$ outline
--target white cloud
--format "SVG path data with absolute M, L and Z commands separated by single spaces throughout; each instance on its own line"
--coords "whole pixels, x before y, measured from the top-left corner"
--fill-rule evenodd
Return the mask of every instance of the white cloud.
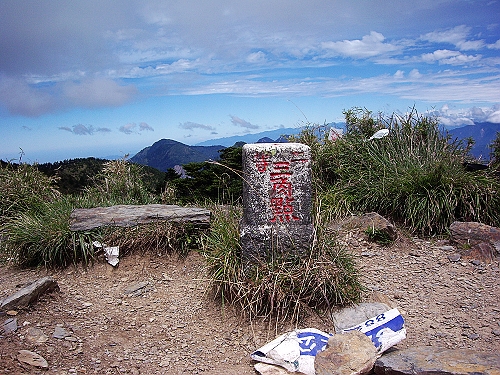
M 215 127 L 208 125 L 191 122 L 186 122 L 179 124 L 180 129 L 181 128 L 190 130 L 195 129 L 211 130 L 212 131 L 216 130 Z
M 418 69 L 412 69 L 409 74 L 409 78 L 413 80 L 418 79 L 422 77 L 422 75 L 419 71 Z
M 137 125 L 134 123 L 129 123 L 125 125 L 124 125 L 119 128 L 119 131 L 125 134 L 132 134 Z
M 500 123 L 500 110 L 496 110 L 498 111 L 493 112 L 488 116 L 487 121 L 489 122 L 496 123 Z
M 500 49 L 500 39 L 495 42 L 495 43 L 487 45 L 488 48 L 491 49 Z
M 463 51 L 468 50 L 479 50 L 485 46 L 485 42 L 482 40 L 467 40 L 471 30 L 471 28 L 465 25 L 461 25 L 445 31 L 437 31 L 431 32 L 421 36 L 421 39 L 424 40 L 437 43 L 445 43 L 452 44 L 456 47 Z
M 9 78 L 0 74 L 0 105 L 7 109 L 8 112 L 14 115 L 19 115 L 31 117 L 36 117 L 52 110 L 55 104 L 52 96 L 48 93 L 28 84 L 22 79 Z
M 130 101 L 137 94 L 137 90 L 133 85 L 123 86 L 112 80 L 103 78 L 98 78 L 77 83 L 69 83 L 65 85 L 64 92 L 66 96 L 74 105 L 92 108 L 105 107 L 113 107 L 122 105 Z
M 258 125 L 252 124 L 251 123 L 236 116 L 232 115 L 230 115 L 231 119 L 231 123 L 236 126 L 248 129 L 258 129 L 259 127 Z
M 110 132 L 112 131 L 108 128 L 95 128 L 91 125 L 90 125 L 76 124 L 78 125 L 73 125 L 71 128 L 66 126 L 59 127 L 58 129 L 67 131 L 77 135 L 92 135 L 97 132 L 106 133 L 106 132 Z
M 266 56 L 264 52 L 260 51 L 249 54 L 246 59 L 246 61 L 249 63 L 255 64 L 256 63 L 263 63 L 267 61 Z
M 143 131 L 154 131 L 154 130 L 151 126 L 144 122 L 140 122 L 142 123 L 139 123 L 139 130 L 141 131 L 145 130 Z
M 421 56 L 422 61 L 429 63 L 439 62 L 439 64 L 460 65 L 469 63 L 477 61 L 481 59 L 483 55 L 465 55 L 458 51 L 453 51 L 445 49 L 443 50 L 437 50 L 432 53 L 426 53 Z
M 331 41 L 321 43 L 321 47 L 327 51 L 328 55 L 339 55 L 356 58 L 367 58 L 399 50 L 401 47 L 388 43 L 384 43 L 385 37 L 380 33 L 371 30 L 370 35 L 363 36 L 361 40 L 346 40 L 335 42 Z
M 404 71 L 400 70 L 397 70 L 395 74 L 394 73 L 394 78 L 396 79 L 400 79 L 404 78 Z
M 500 123 L 500 110 L 498 110 L 498 105 L 490 107 L 480 107 L 476 106 L 465 108 L 448 104 L 444 104 L 439 110 L 435 110 L 431 113 L 438 117 L 440 124 L 449 127 L 453 127 L 467 125 L 472 125 L 475 123 L 487 122 Z

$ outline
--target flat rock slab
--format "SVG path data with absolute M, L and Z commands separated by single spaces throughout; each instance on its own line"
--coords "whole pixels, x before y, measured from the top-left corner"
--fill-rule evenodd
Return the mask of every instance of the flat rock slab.
M 55 290 L 59 290 L 58 284 L 53 278 L 49 277 L 44 277 L 26 286 L 15 293 L 9 296 L 2 301 L 0 305 L 0 309 L 5 311 L 18 309 L 26 307 L 30 304 L 36 301 L 43 294 Z
M 140 224 L 144 224 L 159 221 L 167 221 L 179 223 L 187 222 L 199 227 L 208 227 L 210 224 L 211 211 L 205 209 L 188 207 L 182 207 L 175 205 L 152 204 L 150 205 L 119 205 L 108 207 L 100 207 L 85 209 L 76 209 L 72 211 L 70 218 L 70 230 L 75 231 L 88 230 L 105 226 L 131 227 Z
M 467 349 L 440 349 L 433 347 L 419 347 L 400 350 L 385 354 L 376 361 L 374 369 L 375 374 L 394 375 L 425 375 L 429 374 L 438 375 L 500 375 L 500 355 L 498 352 L 494 353 L 488 353 L 478 352 Z
M 36 353 L 31 351 L 25 350 L 20 350 L 18 353 L 17 358 L 20 362 L 25 363 L 32 366 L 38 367 L 44 369 L 48 369 L 48 366 L 49 367 L 47 362 L 43 357 Z

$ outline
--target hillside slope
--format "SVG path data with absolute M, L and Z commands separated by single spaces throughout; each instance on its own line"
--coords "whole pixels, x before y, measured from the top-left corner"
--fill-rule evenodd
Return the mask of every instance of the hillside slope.
M 129 160 L 135 163 L 150 166 L 164 172 L 176 165 L 181 165 L 193 162 L 201 162 L 210 159 L 215 160 L 219 158 L 219 150 L 226 148 L 220 145 L 212 146 L 189 146 L 177 141 L 169 139 L 163 139 L 156 142 L 152 145 L 143 149 Z

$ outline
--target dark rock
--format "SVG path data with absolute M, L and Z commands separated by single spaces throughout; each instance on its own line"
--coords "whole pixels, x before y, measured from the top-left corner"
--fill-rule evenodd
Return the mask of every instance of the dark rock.
M 17 323 L 17 319 L 15 318 L 10 318 L 6 320 L 0 328 L 0 333 L 9 334 L 7 333 L 15 332 L 17 329 L 18 328 Z
M 182 207 L 175 205 L 152 204 L 150 205 L 119 205 L 108 207 L 99 207 L 87 209 L 76 209 L 72 211 L 70 218 L 70 230 L 75 231 L 88 230 L 104 226 L 110 226 L 129 227 L 137 225 L 160 221 L 166 221 L 180 223 L 187 222 L 199 227 L 208 227 L 210 224 L 211 211 L 205 209 L 189 207 Z
M 494 353 L 484 353 L 466 349 L 442 349 L 434 347 L 418 347 L 394 351 L 387 353 L 377 360 L 374 367 L 374 373 L 378 375 L 425 375 L 429 374 L 438 375 L 500 375 L 500 355 L 498 352 Z
M 500 229 L 476 222 L 460 222 L 456 221 L 450 227 L 451 239 L 460 246 L 457 247 L 461 250 L 462 255 L 471 258 L 486 262 L 490 262 L 496 257 L 500 257 Z
M 71 333 L 66 330 L 62 327 L 58 326 L 56 326 L 53 334 L 52 337 L 59 339 L 63 339 L 71 335 Z
M 24 287 L 12 295 L 4 299 L 0 305 L 0 309 L 5 311 L 15 309 L 20 309 L 26 307 L 30 304 L 36 301 L 42 294 L 60 289 L 57 283 L 53 278 L 49 277 L 44 277 Z
M 448 257 L 447 257 L 450 262 L 457 262 L 461 259 L 461 255 L 457 253 L 453 253 L 455 254 L 448 255 Z
M 336 334 L 329 338 L 327 348 L 323 351 L 318 353 L 315 358 L 314 364 L 316 375 L 359 375 L 368 374 L 372 369 L 377 357 L 377 351 L 370 338 L 358 331 L 351 331 L 344 334 Z

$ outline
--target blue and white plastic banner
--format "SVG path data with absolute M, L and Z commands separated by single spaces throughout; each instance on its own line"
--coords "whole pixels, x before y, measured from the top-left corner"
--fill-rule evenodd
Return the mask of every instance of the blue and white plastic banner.
M 314 364 L 314 360 L 317 353 L 325 349 L 329 339 L 332 335 L 313 328 L 307 328 L 305 329 L 298 329 L 280 336 L 260 348 L 251 354 L 251 358 L 257 361 L 280 366 L 291 372 L 299 372 L 309 375 L 315 375 Z M 370 338 L 377 349 L 380 356 L 384 351 L 406 338 L 406 331 L 403 318 L 397 309 L 392 309 L 357 325 L 341 331 L 344 333 L 354 330 L 362 332 Z

